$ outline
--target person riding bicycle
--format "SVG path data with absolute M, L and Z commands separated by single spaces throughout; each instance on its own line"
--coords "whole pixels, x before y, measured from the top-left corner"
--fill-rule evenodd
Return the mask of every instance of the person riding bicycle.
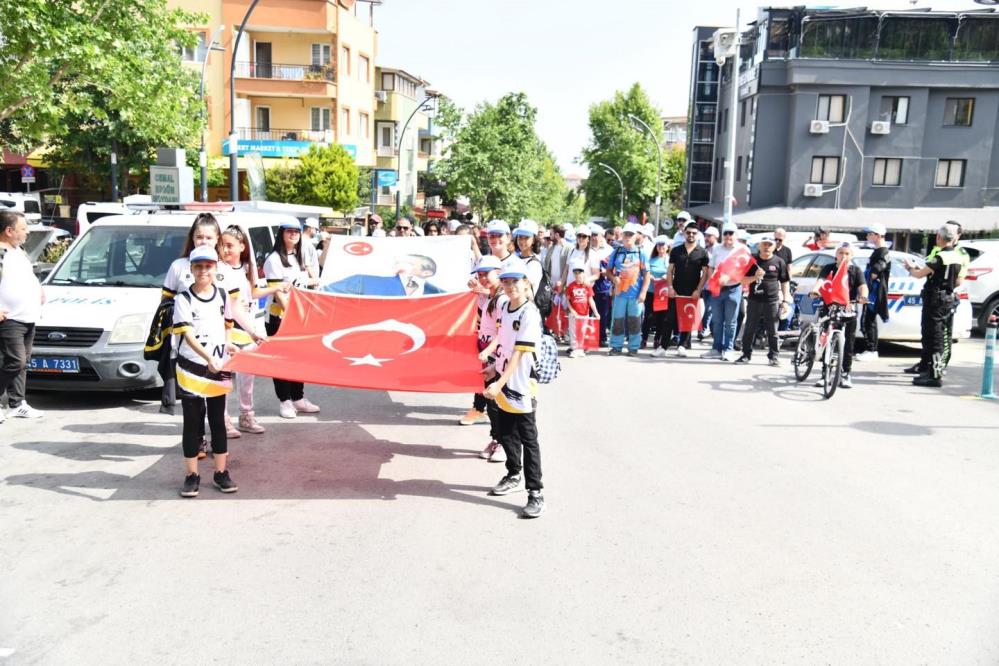
M 844 243 L 837 248 L 835 264 L 828 264 L 821 269 L 812 291 L 810 295 L 814 298 L 819 296 L 819 289 L 825 280 L 831 280 L 840 266 L 844 262 L 848 262 L 848 282 L 849 300 L 851 304 L 858 303 L 862 305 L 866 304 L 868 299 L 868 290 L 863 271 L 853 263 L 853 249 L 850 244 Z M 845 320 L 843 329 L 845 341 L 842 360 L 842 375 L 839 385 L 843 388 L 852 388 L 850 372 L 852 368 L 853 356 L 857 330 L 857 317 L 851 317 Z M 819 317 L 827 317 L 831 306 L 823 304 L 819 311 Z M 815 385 L 822 386 L 821 381 Z

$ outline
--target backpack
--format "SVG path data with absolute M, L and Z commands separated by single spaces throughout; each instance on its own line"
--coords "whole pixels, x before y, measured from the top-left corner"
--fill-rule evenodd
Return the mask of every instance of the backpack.
M 541 338 L 539 348 L 536 353 L 535 358 L 535 369 L 538 376 L 538 382 L 541 384 L 548 384 L 556 379 L 561 370 L 558 347 L 553 337 L 544 333 Z
M 542 271 L 542 275 L 537 292 L 534 296 L 534 302 L 540 312 L 543 321 L 549 316 L 553 308 L 553 292 L 551 286 L 550 276 L 543 263 L 538 259 L 536 255 L 532 255 L 528 263 L 532 260 L 536 261 L 541 265 Z

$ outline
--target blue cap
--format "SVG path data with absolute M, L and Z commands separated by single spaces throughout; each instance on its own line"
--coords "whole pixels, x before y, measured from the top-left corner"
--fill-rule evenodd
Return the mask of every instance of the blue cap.
M 527 275 L 526 270 L 526 265 L 524 261 L 517 257 L 514 257 L 507 260 L 502 266 L 500 276 L 501 279 L 512 278 L 525 278 Z
M 473 271 L 474 272 L 488 272 L 492 270 L 502 269 L 502 265 L 499 259 L 492 255 L 483 255 L 480 259 Z
M 299 231 L 303 230 L 301 224 L 298 220 L 288 220 L 281 222 L 280 229 L 294 229 Z
M 199 261 L 210 261 L 214 263 L 218 263 L 218 256 L 216 251 L 213 247 L 207 246 L 199 246 L 194 248 L 193 248 L 189 256 L 189 261 L 192 263 Z

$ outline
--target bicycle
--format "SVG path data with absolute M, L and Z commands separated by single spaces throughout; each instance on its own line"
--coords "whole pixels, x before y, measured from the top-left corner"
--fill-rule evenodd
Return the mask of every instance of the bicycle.
M 792 360 L 796 381 L 803 382 L 809 376 L 817 356 L 821 357 L 823 365 L 822 375 L 823 393 L 826 399 L 831 398 L 839 386 L 843 371 L 842 360 L 846 342 L 844 330 L 846 320 L 857 316 L 853 308 L 835 304 L 829 306 L 826 315 L 802 329 Z

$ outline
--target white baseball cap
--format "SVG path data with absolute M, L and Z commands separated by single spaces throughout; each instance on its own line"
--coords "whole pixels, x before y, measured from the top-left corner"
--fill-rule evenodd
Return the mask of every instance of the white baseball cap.
M 515 237 L 520 236 L 538 236 L 539 230 L 538 224 L 533 220 L 524 218 L 519 224 L 518 227 L 514 230 L 512 235 Z
M 865 227 L 865 232 L 877 234 L 883 237 L 886 235 L 886 227 L 881 224 L 873 224 Z
M 676 220 L 679 221 L 688 221 L 692 219 L 690 214 L 686 211 L 682 211 L 682 212 L 678 214 Z
M 526 263 L 518 257 L 512 257 L 502 264 L 499 277 L 502 279 L 509 278 L 522 278 L 526 277 Z
M 712 236 L 719 237 L 719 230 L 715 226 L 711 226 L 703 232 L 705 236 Z
M 495 219 L 488 222 L 486 229 L 488 234 L 510 234 L 511 231 L 509 225 L 505 220 Z
M 574 235 L 574 226 L 570 223 L 563 223 L 562 228 L 566 235 Z
M 319 229 L 320 226 L 318 218 L 314 217 L 308 217 L 305 221 L 305 226 L 310 228 Z
M 452 219 L 447 222 L 448 230 L 453 233 L 462 223 L 456 219 Z
M 216 251 L 213 247 L 207 246 L 195 246 L 192 250 L 189 256 L 190 264 L 199 261 L 210 261 L 214 263 L 218 263 L 218 256 Z
M 637 223 L 633 222 L 628 222 L 623 225 L 623 233 L 626 234 L 630 233 L 632 234 L 641 233 L 641 228 Z
M 488 272 L 492 270 L 501 269 L 502 267 L 501 261 L 493 255 L 483 255 L 478 262 L 473 272 Z
M 603 227 L 597 223 L 595 222 L 589 224 L 589 228 L 592 235 L 603 235 L 604 231 L 605 231 Z
M 655 245 L 667 244 L 671 244 L 671 238 L 667 235 L 660 235 L 655 238 Z

